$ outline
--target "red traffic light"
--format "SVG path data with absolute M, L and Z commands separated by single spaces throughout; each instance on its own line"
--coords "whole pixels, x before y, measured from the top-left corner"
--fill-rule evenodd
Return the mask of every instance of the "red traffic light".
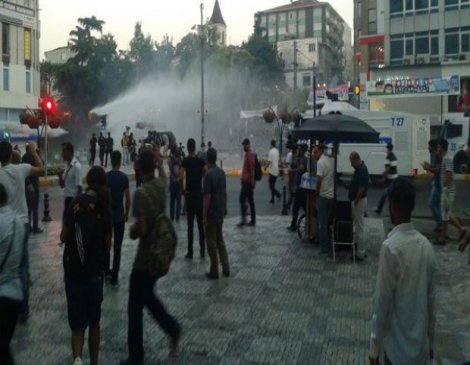
M 56 108 L 56 106 L 55 102 L 52 98 L 48 97 L 45 97 L 42 101 L 41 105 L 44 112 L 46 112 L 49 114 L 54 113 Z

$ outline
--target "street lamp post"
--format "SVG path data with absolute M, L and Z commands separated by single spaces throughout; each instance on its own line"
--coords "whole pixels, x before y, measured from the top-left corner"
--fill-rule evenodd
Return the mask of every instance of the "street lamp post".
M 315 66 L 315 62 L 313 62 L 312 73 L 312 77 L 313 95 L 313 114 L 315 118 L 316 116 L 316 79 Z
M 205 33 L 204 35 L 205 29 L 204 31 L 203 16 L 203 3 L 200 4 L 201 21 L 200 28 L 201 56 L 201 112 L 201 144 L 204 143 L 204 121 L 205 117 L 204 98 L 204 41 Z

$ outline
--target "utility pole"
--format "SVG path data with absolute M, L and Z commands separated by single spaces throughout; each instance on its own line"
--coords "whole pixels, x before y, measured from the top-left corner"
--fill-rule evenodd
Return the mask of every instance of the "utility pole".
M 314 117 L 316 117 L 316 78 L 315 65 L 315 61 L 313 62 L 312 71 L 312 81 L 313 99 L 313 109 Z
M 204 47 L 205 33 L 203 21 L 203 3 L 201 3 L 200 6 L 201 19 L 200 30 L 201 53 L 201 110 L 200 108 L 201 114 L 201 144 L 204 143 L 204 121 L 205 117 L 204 96 Z
M 294 48 L 294 56 L 293 67 L 294 72 L 293 77 L 293 83 L 294 95 L 296 94 L 297 88 L 297 66 L 298 68 L 297 59 L 297 40 L 294 40 L 293 44 Z

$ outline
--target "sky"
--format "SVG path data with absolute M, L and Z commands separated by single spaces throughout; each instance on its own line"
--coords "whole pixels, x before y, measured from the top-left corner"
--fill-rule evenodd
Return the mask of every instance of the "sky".
M 89 17 L 93 15 L 106 22 L 103 31 L 114 35 L 119 49 L 128 49 L 129 42 L 133 35 L 135 22 L 142 22 L 142 27 L 144 34 L 150 34 L 154 40 L 161 41 L 166 33 L 173 39 L 173 43 L 177 44 L 182 37 L 191 31 L 192 26 L 200 23 L 200 0 L 170 0 L 166 1 L 144 0 L 39 0 L 41 28 L 40 51 L 40 58 L 44 59 L 44 52 L 66 45 L 69 38 L 69 32 L 78 24 L 77 19 L 81 17 Z M 219 0 L 220 7 L 227 27 L 227 40 L 229 44 L 239 45 L 248 38 L 253 31 L 254 16 L 256 12 L 287 4 L 290 0 Z M 353 0 L 331 0 L 330 3 L 348 24 L 352 28 L 353 16 Z M 202 1 L 204 8 L 204 19 L 210 18 L 215 1 Z

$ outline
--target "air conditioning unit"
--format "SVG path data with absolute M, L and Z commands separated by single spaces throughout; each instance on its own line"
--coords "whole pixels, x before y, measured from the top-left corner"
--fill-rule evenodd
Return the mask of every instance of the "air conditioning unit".
M 414 65 L 414 57 L 412 56 L 408 56 L 403 58 L 403 65 L 407 66 L 410 65 Z
M 419 55 L 418 53 L 417 58 L 417 64 L 421 65 L 425 64 L 429 64 L 430 62 L 430 56 L 427 54 Z

